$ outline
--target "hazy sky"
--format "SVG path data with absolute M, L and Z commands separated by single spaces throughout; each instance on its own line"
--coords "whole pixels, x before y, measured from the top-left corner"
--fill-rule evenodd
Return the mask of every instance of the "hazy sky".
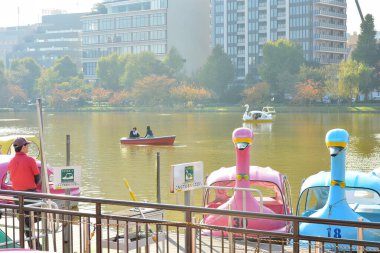
M 86 12 L 91 10 L 91 7 L 96 3 L 101 1 L 97 0 L 1 0 L 0 17 L 0 27 L 13 26 L 17 26 L 18 22 L 21 25 L 31 24 L 40 22 L 43 9 L 62 9 L 68 12 Z M 375 22 L 375 29 L 380 30 L 380 0 L 359 0 L 362 9 L 363 15 L 370 13 L 374 16 Z M 347 0 L 348 5 L 347 10 L 348 17 L 347 20 L 348 32 L 351 33 L 354 31 L 360 32 L 360 17 L 356 8 L 355 0 Z M 19 19 L 18 16 L 18 8 L 19 10 Z

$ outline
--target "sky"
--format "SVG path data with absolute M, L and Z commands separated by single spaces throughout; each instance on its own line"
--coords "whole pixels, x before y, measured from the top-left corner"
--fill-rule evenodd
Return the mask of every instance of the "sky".
M 34 24 L 40 22 L 43 10 L 62 9 L 69 13 L 72 12 L 89 12 L 95 3 L 100 2 L 100 0 L 0 0 L 2 3 L 0 10 L 0 27 L 4 27 L 21 25 Z M 347 0 L 347 32 L 352 33 L 355 31 L 359 33 L 361 20 L 355 4 L 355 0 Z M 369 13 L 373 14 L 375 21 L 375 29 L 380 31 L 380 0 L 359 0 L 361 7 L 364 16 Z

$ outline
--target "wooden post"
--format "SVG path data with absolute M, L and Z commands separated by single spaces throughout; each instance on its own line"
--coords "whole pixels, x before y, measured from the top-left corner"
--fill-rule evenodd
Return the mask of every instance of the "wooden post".
M 157 168 L 157 203 L 161 203 L 161 199 L 160 182 L 160 152 L 157 152 L 157 160 L 156 164 Z
M 64 214 L 63 219 L 64 217 L 63 228 L 63 252 L 66 252 L 71 253 L 72 251 L 72 237 L 69 219 L 70 221 L 70 216 Z M 70 135 L 66 134 L 66 166 L 70 166 Z M 65 200 L 65 209 L 69 210 L 70 208 L 70 202 L 69 200 Z M 70 189 L 65 189 L 65 195 L 70 195 Z

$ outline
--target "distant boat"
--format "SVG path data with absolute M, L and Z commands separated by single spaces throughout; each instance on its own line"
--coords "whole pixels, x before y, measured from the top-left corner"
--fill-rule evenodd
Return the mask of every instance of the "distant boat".
M 173 145 L 174 142 L 176 137 L 175 135 L 171 136 L 165 136 L 149 138 L 133 138 L 123 137 L 120 139 L 120 143 L 122 144 L 139 145 Z
M 275 107 L 266 106 L 262 108 L 262 112 L 266 112 L 265 113 L 273 115 L 277 113 L 276 112 L 274 108 Z
M 249 105 L 247 104 L 243 106 L 247 108 L 246 109 L 243 115 L 242 119 L 244 122 L 251 123 L 261 123 L 272 122 L 273 120 L 272 115 L 262 111 L 249 111 Z

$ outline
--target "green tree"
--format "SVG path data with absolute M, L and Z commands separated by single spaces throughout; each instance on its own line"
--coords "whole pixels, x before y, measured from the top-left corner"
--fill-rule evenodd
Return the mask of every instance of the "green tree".
M 107 14 L 107 9 L 104 4 L 100 3 L 97 3 L 92 7 L 91 12 L 93 14 Z
M 59 83 L 58 73 L 53 70 L 52 68 L 47 68 L 49 69 L 43 69 L 41 74 L 39 78 L 37 80 L 36 86 L 38 94 L 38 96 L 44 99 L 49 95 L 54 88 L 55 84 Z
M 362 62 L 371 67 L 375 67 L 380 59 L 380 52 L 376 44 L 376 37 L 375 39 L 376 33 L 374 23 L 374 19 L 371 14 L 367 14 L 364 21 L 360 24 L 361 32 L 358 37 L 358 41 L 356 49 L 352 53 L 352 57 L 354 60 Z
M 162 61 L 158 60 L 154 54 L 150 52 L 142 52 L 142 53 L 131 55 L 128 60 L 125 66 L 124 73 L 119 82 L 128 89 L 132 88 L 136 80 L 140 80 L 145 77 L 153 75 L 162 76 L 168 76 L 169 72 L 168 68 Z
M 224 53 L 223 48 L 218 44 L 212 51 L 211 55 L 209 56 L 205 65 L 201 69 L 198 76 L 199 82 L 205 87 L 213 91 L 218 95 L 221 96 L 228 85 L 232 83 L 234 79 L 234 67 L 228 55 Z
M 371 74 L 373 71 L 368 67 L 364 64 L 359 64 L 358 70 L 359 80 L 359 91 L 363 93 L 365 95 L 364 97 L 366 101 L 368 98 L 368 93 L 372 91 L 374 87 L 373 82 L 371 82 Z
M 324 72 L 326 77 L 324 82 L 323 93 L 322 95 L 326 95 L 333 100 L 337 100 L 338 101 L 340 95 L 339 90 L 339 65 L 328 65 L 324 67 L 323 66 Z
M 245 78 L 245 84 L 247 85 L 251 85 L 255 84 L 259 82 L 259 75 L 257 67 L 257 65 L 253 64 L 252 63 L 249 67 L 249 70 Z
M 52 68 L 53 68 L 54 71 L 58 73 L 58 76 L 61 81 L 66 81 L 70 79 L 70 78 L 78 75 L 77 67 L 76 65 L 69 56 L 66 56 L 59 58 L 54 64 Z
M 11 82 L 12 83 L 20 85 L 26 93 L 28 97 L 32 97 L 36 88 L 35 86 L 36 82 L 39 77 L 41 73 L 41 68 L 36 61 L 32 58 L 23 58 L 19 59 L 16 59 L 12 61 L 10 70 Z
M 300 82 L 305 82 L 308 80 L 313 80 L 313 81 L 322 83 L 325 81 L 326 77 L 325 69 L 320 67 L 314 67 L 303 64 L 300 68 L 298 76 Z
M 165 56 L 163 60 L 164 64 L 168 67 L 170 72 L 170 76 L 176 77 L 180 77 L 185 63 L 185 59 L 179 54 L 178 50 L 174 47 L 173 46 Z
M 0 88 L 5 86 L 7 84 L 6 73 L 5 67 L 3 61 L 0 60 Z
M 297 79 L 291 77 L 296 76 L 300 68 L 304 61 L 302 49 L 294 43 L 284 39 L 279 40 L 274 42 L 269 42 L 264 45 L 263 52 L 263 63 L 260 68 L 259 72 L 263 80 L 270 84 L 271 93 L 277 94 L 277 95 L 281 100 L 285 94 L 293 89 Z
M 120 56 L 116 54 L 111 54 L 111 55 L 100 58 L 97 64 L 97 70 L 96 68 L 98 78 L 100 79 L 101 87 L 106 88 L 104 89 L 118 90 L 122 87 L 120 83 L 120 80 L 124 72 L 125 66 L 128 56 L 126 55 Z
M 369 69 L 362 63 L 351 59 L 341 63 L 339 67 L 339 89 L 341 96 L 350 100 L 357 97 L 359 93 L 360 83 L 369 81 Z

